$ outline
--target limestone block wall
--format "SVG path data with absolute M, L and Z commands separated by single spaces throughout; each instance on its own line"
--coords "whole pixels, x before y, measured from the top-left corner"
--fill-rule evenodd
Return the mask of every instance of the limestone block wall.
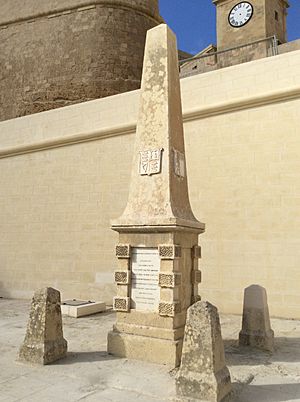
M 249 43 L 253 41 L 262 39 L 268 36 L 266 30 L 266 24 L 265 5 L 263 0 L 252 0 L 251 3 L 253 5 L 255 12 L 250 22 L 241 28 L 232 28 L 228 22 L 228 15 L 231 10 L 237 3 L 235 0 L 213 0 L 217 7 L 217 43 L 218 51 L 242 44 Z
M 228 23 L 228 15 L 230 11 L 237 3 L 235 0 L 213 0 L 213 2 L 217 7 L 217 32 L 218 50 L 225 49 L 239 44 L 248 43 L 257 40 L 276 35 L 280 42 L 282 43 L 286 42 L 286 15 L 288 4 L 287 0 L 252 0 L 251 3 L 253 6 L 254 12 L 251 21 L 241 28 L 232 28 Z
M 286 16 L 288 11 L 287 6 L 287 0 L 273 0 L 271 1 L 266 1 L 266 17 L 265 15 L 266 21 L 266 32 L 268 36 L 276 34 L 276 36 L 281 43 L 285 43 L 287 41 L 287 37 Z M 274 16 L 276 12 L 276 17 Z
M 293 41 L 282 44 L 278 46 L 278 50 L 279 54 L 283 54 L 284 53 L 293 51 L 298 50 L 300 50 L 300 39 Z
M 0 200 L 0 295 L 21 298 L 29 298 L 33 290 L 49 283 L 54 287 L 62 291 L 62 297 L 98 299 L 111 303 L 113 292 L 113 272 L 116 262 L 114 255 L 114 245 L 117 241 L 117 236 L 109 228 L 111 218 L 117 216 L 125 208 L 130 171 L 131 152 L 136 112 L 136 92 L 127 94 L 38 114 L 0 123 L 1 129 L 1 147 L 17 152 L 20 147 L 23 154 L 0 159 Z
M 214 45 L 210 45 L 207 51 L 205 50 L 197 55 L 195 56 L 206 56 L 201 58 L 200 58 L 186 62 L 180 65 L 180 77 L 183 78 L 196 74 L 200 74 L 215 70 L 219 68 L 217 55 L 213 54 L 218 50 Z
M 5 120 L 72 104 L 129 91 L 139 88 L 140 83 L 146 32 L 161 21 L 158 9 L 158 0 L 52 0 L 48 1 L 20 0 L 0 0 L 0 120 Z
M 206 232 L 200 238 L 203 257 L 200 264 L 204 276 L 199 292 L 223 312 L 242 313 L 243 289 L 252 284 L 258 284 L 267 288 L 271 315 L 300 319 L 299 267 L 300 255 L 300 164 L 299 160 L 300 144 L 299 110 L 300 104 L 300 50 L 284 54 L 182 79 L 183 109 L 191 205 L 197 218 L 206 223 Z M 110 228 L 110 220 L 119 216 L 126 204 L 138 103 L 139 91 L 122 94 L 0 123 L 0 296 L 30 298 L 35 289 L 42 286 L 52 286 L 60 289 L 63 298 L 103 299 L 109 304 L 114 293 L 113 272 L 118 265 L 113 250 L 118 237 Z
M 248 45 L 241 48 L 229 50 L 230 51 L 217 55 L 218 64 L 218 68 L 222 68 L 234 65 L 235 64 L 239 64 L 249 62 L 258 59 L 266 57 L 273 52 L 272 46 L 273 44 L 272 40 L 268 39 L 268 40 L 261 42 Z

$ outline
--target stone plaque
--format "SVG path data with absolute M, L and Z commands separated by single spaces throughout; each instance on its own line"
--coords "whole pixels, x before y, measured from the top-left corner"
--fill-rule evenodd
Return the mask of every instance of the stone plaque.
M 132 278 L 131 301 L 131 308 L 141 311 L 158 311 L 160 295 L 159 279 L 160 261 L 158 249 L 152 248 L 132 248 Z
M 175 149 L 173 149 L 174 163 L 174 171 L 177 176 L 184 178 L 185 176 L 185 158 L 184 154 Z
M 140 154 L 139 175 L 150 175 L 157 174 L 161 172 L 161 165 L 162 153 L 163 149 L 156 149 L 155 150 L 151 150 L 141 151 Z

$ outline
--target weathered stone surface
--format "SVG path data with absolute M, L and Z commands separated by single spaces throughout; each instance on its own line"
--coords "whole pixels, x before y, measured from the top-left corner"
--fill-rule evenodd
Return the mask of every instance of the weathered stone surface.
M 253 16 L 247 24 L 240 28 L 232 27 L 228 21 L 228 16 L 231 10 L 238 2 L 235 0 L 213 0 L 213 2 L 217 8 L 217 36 L 218 50 L 222 50 L 228 48 L 238 45 L 247 43 L 269 37 L 275 34 L 280 42 L 281 43 L 286 42 L 286 18 L 288 3 L 286 0 L 281 1 L 273 0 L 251 0 L 254 10 Z M 274 16 L 276 10 L 279 15 L 278 21 L 276 21 Z M 238 58 L 239 56 L 239 51 L 232 55 Z
M 158 10 L 158 0 L 120 0 L 116 1 L 106 0 L 62 0 L 40 1 L 32 0 L 0 0 L 1 13 L 0 18 L 0 121 L 52 109 L 133 90 L 138 89 L 140 85 L 145 39 L 147 30 L 155 26 L 161 21 Z
M 148 31 L 146 42 L 140 101 L 130 186 L 127 206 L 121 217 L 114 221 L 112 227 L 139 226 L 147 226 L 180 225 L 197 228 L 200 232 L 204 232 L 204 224 L 200 223 L 194 216 L 189 202 L 183 128 L 181 97 L 178 67 L 178 59 L 176 37 L 166 24 L 162 24 Z M 142 159 L 141 152 L 150 152 L 154 155 L 145 155 L 145 166 L 156 165 L 156 161 L 160 159 L 161 166 L 158 172 L 142 174 L 139 169 Z
M 66 356 L 67 350 L 67 342 L 63 337 L 62 320 L 60 302 L 60 292 L 52 288 L 45 288 L 35 292 L 33 297 L 27 329 L 23 345 L 21 347 L 19 353 L 19 360 L 27 362 L 41 364 L 49 364 Z
M 229 371 L 225 364 L 224 348 L 221 334 L 221 330 L 217 308 L 206 301 L 200 301 L 191 306 L 188 310 L 183 346 L 181 365 L 178 373 L 176 377 L 176 387 L 177 395 L 184 398 L 188 398 L 188 400 L 218 402 L 223 400 L 231 391 L 231 383 Z
M 286 0 L 251 0 L 254 11 L 250 20 L 244 26 L 236 27 L 231 26 L 229 22 L 229 15 L 233 7 L 237 5 L 238 1 L 234 0 L 212 0 L 216 6 L 217 22 L 217 48 L 211 45 L 199 52 L 196 56 L 206 56 L 183 63 L 181 70 L 181 77 L 184 77 L 218 69 L 267 57 L 275 54 L 273 35 L 277 37 L 279 44 L 285 43 L 287 39 L 286 23 L 288 3 Z M 287 51 L 299 49 L 299 44 L 291 42 L 293 45 L 284 46 L 280 45 L 278 49 L 279 53 Z M 226 50 L 225 53 L 212 54 L 217 50 L 219 51 Z
M 117 282 L 117 296 L 115 306 L 118 321 L 108 336 L 108 352 L 118 356 L 140 359 L 172 366 L 178 366 L 180 362 L 186 313 L 187 309 L 198 294 L 198 284 L 191 273 L 198 272 L 198 260 L 194 255 L 193 251 L 198 244 L 198 234 L 204 232 L 204 224 L 199 222 L 192 213 L 188 193 L 178 63 L 176 38 L 167 25 L 163 24 L 148 31 L 146 43 L 140 103 L 128 201 L 127 206 L 122 216 L 113 222 L 112 229 L 119 232 L 119 238 L 118 257 L 119 272 L 131 271 L 131 279 L 123 283 Z
M 239 342 L 240 346 L 251 346 L 269 351 L 273 351 L 274 347 L 274 333 L 271 327 L 268 306 L 266 289 L 258 285 L 252 285 L 244 290 L 244 301 L 243 314 L 242 329 L 239 335 Z

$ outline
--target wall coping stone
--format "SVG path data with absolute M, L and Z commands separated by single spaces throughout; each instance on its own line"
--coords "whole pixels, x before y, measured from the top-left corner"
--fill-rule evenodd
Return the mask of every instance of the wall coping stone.
M 135 134 L 138 108 L 139 90 L 69 106 L 32 115 L 0 122 L 0 159 L 81 143 L 93 141 L 111 137 L 131 134 Z M 208 85 L 218 78 L 226 81 L 226 74 L 232 75 L 232 71 L 242 73 L 243 69 L 248 70 L 251 64 L 254 71 L 260 64 L 267 63 L 268 68 L 273 68 L 278 63 L 278 68 L 283 61 L 293 65 L 295 61 L 300 65 L 300 50 L 289 53 L 252 62 L 182 79 L 181 84 L 183 104 L 183 117 L 184 123 L 243 110 L 265 106 L 271 104 L 300 99 L 300 86 L 296 83 L 292 87 L 292 80 L 290 86 L 276 88 L 277 84 L 275 81 L 272 90 L 265 90 L 259 93 L 226 99 L 220 96 L 220 102 L 195 102 L 190 94 L 191 82 L 194 89 L 199 92 L 204 84 Z M 111 110 L 119 111 L 115 114 L 114 124 L 110 124 L 111 118 Z M 74 119 L 75 115 L 80 119 L 81 128 Z M 69 119 L 74 120 L 73 125 L 64 124 Z M 264 75 L 265 70 L 259 74 Z M 85 123 L 88 127 L 85 131 Z

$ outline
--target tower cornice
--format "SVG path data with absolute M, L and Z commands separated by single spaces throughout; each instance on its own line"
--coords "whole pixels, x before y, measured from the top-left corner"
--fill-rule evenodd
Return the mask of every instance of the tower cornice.
M 102 5 L 107 7 L 118 8 L 131 9 L 154 19 L 158 23 L 162 23 L 163 20 L 159 14 L 158 0 L 143 0 L 139 1 L 135 0 L 62 0 L 49 0 L 46 2 L 39 2 L 37 3 L 31 0 L 22 1 L 20 0 L 13 0 L 9 2 L 5 0 L 0 0 L 1 15 L 0 16 L 0 26 L 10 25 L 16 23 L 20 23 L 37 19 L 37 18 L 53 16 L 70 11 L 83 10 L 87 7 L 100 6 Z
M 226 3 L 225 4 L 231 1 L 232 0 L 212 0 L 212 1 L 216 6 L 222 3 Z M 284 4 L 287 7 L 285 8 L 289 8 L 290 6 L 290 5 L 288 0 L 281 0 Z M 237 0 L 237 4 L 239 1 L 240 0 Z

